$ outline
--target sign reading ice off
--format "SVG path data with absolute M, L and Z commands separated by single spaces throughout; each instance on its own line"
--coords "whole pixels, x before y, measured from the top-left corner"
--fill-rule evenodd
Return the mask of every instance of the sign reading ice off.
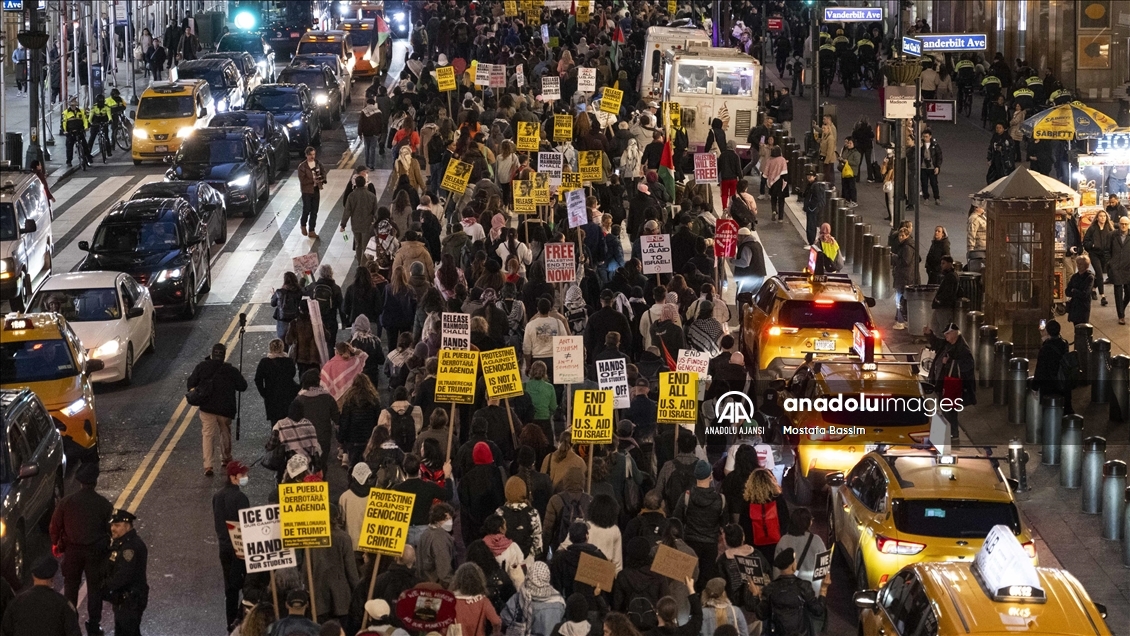
M 902 39 L 902 51 L 904 54 L 916 56 L 921 56 L 923 46 L 921 40 L 905 36 Z
M 942 52 L 963 51 L 983 51 L 987 49 L 987 34 L 920 34 L 916 37 L 922 42 L 922 52 L 929 52 L 938 51 Z
M 824 22 L 854 22 L 861 21 L 866 22 L 883 20 L 883 9 L 880 7 L 864 7 L 860 8 L 850 7 L 826 7 L 824 10 Z

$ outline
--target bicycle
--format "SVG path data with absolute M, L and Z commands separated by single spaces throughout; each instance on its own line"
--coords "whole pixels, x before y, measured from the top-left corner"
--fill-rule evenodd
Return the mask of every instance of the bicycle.
M 97 139 L 99 146 L 99 150 L 104 164 L 107 163 L 107 159 L 111 154 L 113 146 L 111 142 L 108 130 L 109 122 L 103 122 L 93 123 L 90 125 L 96 129 L 91 141 L 91 150 L 93 150 L 94 139 Z
M 84 131 L 80 130 L 76 131 L 63 131 L 66 136 L 68 145 L 73 148 L 77 146 L 79 158 L 80 166 L 83 171 L 86 171 L 91 162 L 87 149 Z
M 959 84 L 959 107 L 958 112 L 963 113 L 967 117 L 971 117 L 973 102 L 973 89 L 972 85 L 965 85 Z
M 132 149 L 133 127 L 133 122 L 124 113 L 124 109 L 114 112 L 113 123 L 113 139 L 118 148 L 124 151 L 128 151 Z

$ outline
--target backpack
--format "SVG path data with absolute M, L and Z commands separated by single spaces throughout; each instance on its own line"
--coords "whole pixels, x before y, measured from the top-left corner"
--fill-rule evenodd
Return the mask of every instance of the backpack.
M 695 463 L 688 463 L 674 460 L 674 470 L 665 484 L 663 494 L 668 516 L 673 515 L 679 499 L 695 485 L 694 472 Z
M 628 452 L 622 451 L 618 453 L 624 464 L 624 478 L 623 491 L 621 494 L 624 512 L 629 518 L 634 517 L 639 513 L 642 508 L 642 495 L 640 485 L 636 483 L 634 477 L 636 469 L 634 465 L 634 461 Z
M 391 406 L 385 410 L 389 413 L 391 422 L 390 425 L 390 437 L 397 444 L 400 449 L 406 453 L 411 453 L 416 438 L 415 421 L 411 411 L 415 407 L 411 407 L 403 414 L 396 412 Z
M 741 193 L 730 197 L 730 214 L 732 218 L 738 222 L 741 227 L 746 227 L 753 228 L 756 224 L 756 219 Z
M 570 493 L 560 493 L 563 506 L 556 523 L 554 547 L 559 546 L 568 536 L 569 529 L 574 522 L 585 521 L 587 516 L 587 511 L 592 500 L 592 496 L 583 492 L 578 495 L 570 496 Z
M 290 290 L 280 290 L 280 304 L 278 310 L 278 319 L 286 322 L 290 322 L 298 317 L 300 310 L 299 306 L 300 300 L 300 295 Z
M 629 602 L 627 614 L 632 624 L 641 634 L 646 633 L 656 628 L 657 624 L 657 616 L 652 602 L 647 597 L 635 597 Z
M 1081 370 L 1078 357 L 1078 353 L 1074 351 L 1069 351 L 1061 357 L 1059 368 L 1057 374 L 1058 385 L 1066 390 L 1070 390 L 1076 388 L 1079 384 L 1081 380 Z
M 312 298 L 318 303 L 321 313 L 325 315 L 333 313 L 333 299 L 334 291 L 331 285 L 323 283 L 316 283 L 312 292 Z
M 524 326 L 519 318 L 514 317 L 513 310 L 516 300 L 503 300 L 500 309 L 506 314 L 508 326 L 508 331 L 506 344 L 521 348 L 524 337 Z
M 766 504 L 751 503 L 749 508 L 753 535 L 752 539 L 754 546 L 774 545 L 780 540 L 780 524 L 776 500 Z
M 587 315 L 587 309 L 583 305 L 574 309 L 566 308 L 565 315 L 568 324 L 572 335 L 583 335 L 585 331 Z
M 200 379 L 197 385 L 186 393 L 185 398 L 186 402 L 191 406 L 199 407 L 205 404 L 210 398 L 214 389 L 214 375 Z
M 519 509 L 507 505 L 502 507 L 502 516 L 506 524 L 506 536 L 520 547 L 524 556 L 530 556 L 533 544 L 533 530 L 530 515 L 527 508 Z
M 385 454 L 380 461 L 380 465 L 377 471 L 374 487 L 382 489 L 390 489 L 404 481 L 405 475 L 400 465 L 392 454 Z

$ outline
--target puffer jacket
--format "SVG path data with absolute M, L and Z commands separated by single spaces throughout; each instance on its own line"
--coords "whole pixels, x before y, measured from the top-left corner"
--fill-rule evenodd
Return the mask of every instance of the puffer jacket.
M 211 386 L 205 399 L 198 407 L 202 412 L 230 418 L 235 417 L 237 409 L 236 398 L 236 393 L 245 391 L 248 387 L 247 381 L 235 367 L 226 362 L 210 358 L 206 358 L 196 366 L 186 382 L 189 390 L 199 387 L 206 380 L 210 381 Z

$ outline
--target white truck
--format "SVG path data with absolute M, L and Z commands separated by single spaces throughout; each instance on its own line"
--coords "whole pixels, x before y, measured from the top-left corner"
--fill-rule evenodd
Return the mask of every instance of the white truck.
M 756 121 L 760 88 L 761 66 L 756 59 L 737 50 L 726 48 L 710 48 L 667 53 L 663 59 L 663 84 L 661 97 L 663 101 L 680 103 L 682 122 L 688 132 L 689 152 L 702 152 L 713 120 L 717 118 L 723 120 L 726 139 L 737 142 L 739 154 L 748 154 L 749 146 L 746 142 L 749 131 Z
M 643 66 L 643 71 L 640 75 L 637 87 L 644 98 L 660 99 L 663 83 L 663 57 L 669 51 L 678 52 L 691 49 L 710 48 L 712 44 L 710 35 L 703 29 L 690 26 L 680 27 L 654 26 L 649 28 L 646 33 Z

